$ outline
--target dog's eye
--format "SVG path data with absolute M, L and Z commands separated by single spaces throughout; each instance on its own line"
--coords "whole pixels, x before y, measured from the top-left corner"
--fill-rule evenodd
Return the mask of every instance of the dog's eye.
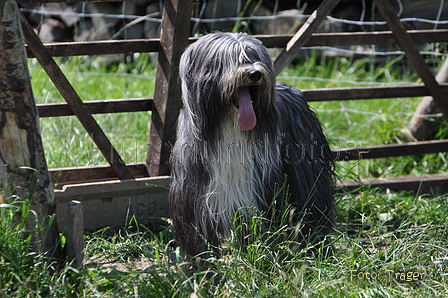
M 256 50 L 254 48 L 250 47 L 246 47 L 245 50 L 246 57 L 251 61 L 247 61 L 251 63 L 261 60 L 257 54 Z

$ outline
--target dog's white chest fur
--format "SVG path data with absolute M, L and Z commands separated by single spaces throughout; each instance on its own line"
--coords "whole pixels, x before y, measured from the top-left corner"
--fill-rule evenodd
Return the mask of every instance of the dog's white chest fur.
M 263 169 L 261 173 L 256 171 L 256 164 L 262 164 L 270 167 L 275 163 L 270 163 L 271 160 L 279 156 L 279 151 L 271 148 L 267 150 L 268 143 L 262 140 L 252 140 L 248 138 L 248 133 L 240 130 L 236 123 L 231 118 L 223 124 L 222 131 L 222 138 L 218 143 L 218 148 L 216 156 L 212 156 L 210 165 L 211 172 L 210 183 L 207 190 L 205 199 L 206 205 L 204 216 L 215 222 L 219 230 L 226 234 L 231 230 L 234 215 L 236 211 L 246 216 L 250 216 L 254 209 L 260 209 L 261 205 L 265 204 L 264 199 L 259 186 L 263 184 L 263 180 L 268 178 L 269 173 L 269 169 Z

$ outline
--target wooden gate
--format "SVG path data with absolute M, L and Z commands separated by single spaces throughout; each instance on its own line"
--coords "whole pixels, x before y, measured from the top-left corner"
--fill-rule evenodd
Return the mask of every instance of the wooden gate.
M 117 40 L 109 41 L 58 43 L 42 44 L 24 17 L 22 19 L 29 57 L 37 58 L 65 99 L 66 103 L 37 105 L 40 117 L 50 117 L 76 115 L 110 164 L 106 166 L 98 166 L 50 169 L 51 179 L 64 189 L 56 190 L 62 230 L 67 201 L 74 199 L 82 201 L 84 205 L 86 228 L 91 228 L 122 223 L 130 213 L 140 219 L 167 216 L 166 199 L 166 190 L 169 185 L 169 176 L 168 160 L 171 146 L 175 139 L 175 124 L 180 108 L 180 89 L 177 78 L 177 67 L 181 53 L 187 44 L 194 42 L 197 38 L 188 38 L 192 0 L 165 0 L 160 39 Z M 256 36 L 267 48 L 284 48 L 275 62 L 275 69 L 278 74 L 303 46 L 330 46 L 399 44 L 423 81 L 421 85 L 377 87 L 341 88 L 302 90 L 308 101 L 366 100 L 379 98 L 432 96 L 447 120 L 448 113 L 447 84 L 438 84 L 414 43 L 439 42 L 448 42 L 448 30 L 425 30 L 407 31 L 398 18 L 389 0 L 374 0 L 391 31 L 336 33 L 314 33 L 339 0 L 325 0 L 295 35 Z M 97 55 L 142 52 L 159 52 L 159 57 L 154 98 L 103 100 L 91 102 L 81 100 L 52 58 L 58 56 Z M 115 113 L 152 111 L 151 124 L 146 163 L 125 164 L 92 116 L 98 113 Z M 448 151 L 448 140 L 438 140 L 412 143 L 337 149 L 333 151 L 336 159 L 344 161 L 352 160 L 428 154 Z M 418 177 L 405 177 L 364 180 L 360 183 L 397 190 L 416 190 L 430 192 L 434 186 L 444 191 L 448 190 L 448 173 Z M 360 181 L 342 181 L 339 186 L 353 189 L 359 186 Z M 59 0 L 17 0 L 18 3 L 32 3 L 63 2 Z M 99 2 L 107 2 L 102 0 L 85 0 Z

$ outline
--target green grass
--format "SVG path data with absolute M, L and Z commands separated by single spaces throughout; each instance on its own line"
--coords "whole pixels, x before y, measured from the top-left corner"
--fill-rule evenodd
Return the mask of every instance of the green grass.
M 331 238 L 334 253 L 326 258 L 322 252 L 325 247 L 299 244 L 290 235 L 294 234 L 294 228 L 283 224 L 280 228 L 268 227 L 266 231 L 260 228 L 264 219 L 257 217 L 245 229 L 250 232 L 243 250 L 236 238 L 224 242 L 223 258 L 208 260 L 214 264 L 214 269 L 201 268 L 193 273 L 187 273 L 188 265 L 177 248 L 172 245 L 172 231 L 168 220 L 154 224 L 141 224 L 132 217 L 124 227 L 109 227 L 88 234 L 85 255 L 85 266 L 80 269 L 71 268 L 70 263 L 62 264 L 57 268 L 40 255 L 29 253 L 30 240 L 23 225 L 16 225 L 13 220 L 17 207 L 1 206 L 2 215 L 0 241 L 1 249 L 0 268 L 0 295 L 11 297 L 75 297 L 294 297 L 444 297 L 448 294 L 448 246 L 446 240 L 448 235 L 446 195 L 436 197 L 414 196 L 404 193 L 380 192 L 366 188 L 355 194 L 339 194 L 337 210 L 338 224 Z M 289 218 L 287 209 L 284 218 Z
M 82 57 L 71 58 L 68 62 L 61 63 L 61 68 L 82 99 L 86 101 L 105 99 L 114 99 L 152 97 L 155 83 L 155 70 L 147 55 L 142 54 L 139 60 L 135 63 L 114 65 L 109 67 L 101 66 L 90 58 Z M 46 118 L 41 119 L 41 130 L 48 164 L 50 168 L 80 166 L 108 164 L 76 117 Z M 140 162 L 145 160 L 150 120 L 150 112 L 94 115 L 94 117 L 126 163 Z M 64 102 L 64 100 L 46 74 L 37 63 L 31 63 L 30 70 L 32 78 L 32 83 L 37 103 L 47 103 Z
M 0 205 L 0 296 L 9 297 L 446 297 L 448 293 L 448 228 L 447 224 L 448 207 L 446 194 L 422 195 L 417 196 L 402 192 L 378 191 L 367 186 L 354 193 L 340 192 L 336 198 L 337 225 L 332 237 L 333 255 L 326 257 L 320 252 L 326 248 L 300 245 L 290 236 L 295 228 L 285 225 L 260 231 L 261 218 L 257 216 L 249 227 L 248 240 L 243 250 L 236 238 L 225 241 L 222 259 L 212 261 L 215 269 L 200 268 L 196 273 L 186 274 L 187 263 L 178 248 L 173 246 L 173 236 L 169 218 L 156 223 L 140 223 L 131 217 L 123 227 L 109 227 L 86 234 L 85 266 L 78 269 L 72 267 L 70 262 L 52 263 L 42 254 L 33 253 L 32 243 L 24 224 L 29 207 L 17 197 L 15 205 Z M 419 102 L 420 98 L 399 98 L 401 99 L 312 103 L 325 127 L 332 146 L 336 148 L 401 142 L 406 125 Z M 411 83 L 419 80 L 409 65 L 404 72 L 400 61 L 392 61 L 386 68 L 374 67 L 369 59 L 323 59 L 315 55 L 282 72 L 279 79 L 304 89 L 327 87 L 362 86 L 372 84 Z M 104 67 L 86 58 L 74 58 L 60 64 L 83 100 L 141 97 L 152 97 L 155 71 L 145 54 L 132 64 Z M 75 117 L 41 119 L 42 136 L 49 167 L 61 167 L 106 164 Z M 353 162 L 338 165 L 341 179 L 352 178 L 395 176 L 446 171 L 446 153 L 426 156 Z M 144 161 L 150 117 L 149 113 L 135 113 L 95 116 L 126 162 Z M 38 102 L 63 102 L 60 96 L 38 65 L 30 63 L 34 91 Z

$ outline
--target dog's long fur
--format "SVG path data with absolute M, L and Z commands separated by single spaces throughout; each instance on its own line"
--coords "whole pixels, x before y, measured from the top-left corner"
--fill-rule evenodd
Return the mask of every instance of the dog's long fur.
M 256 39 L 245 34 L 217 33 L 204 36 L 187 48 L 181 59 L 179 71 L 182 85 L 183 110 L 179 116 L 177 141 L 173 149 L 171 162 L 172 172 L 172 182 L 169 195 L 170 208 L 177 240 L 187 255 L 193 257 L 206 251 L 211 247 L 217 252 L 220 244 L 219 236 L 228 236 L 231 230 L 233 216 L 237 211 L 250 217 L 252 208 L 268 213 L 276 192 L 286 184 L 284 197 L 293 205 L 303 221 L 302 236 L 314 239 L 329 232 L 333 223 L 333 168 L 332 155 L 315 113 L 309 108 L 300 90 L 294 87 L 275 81 L 272 62 L 266 48 Z

